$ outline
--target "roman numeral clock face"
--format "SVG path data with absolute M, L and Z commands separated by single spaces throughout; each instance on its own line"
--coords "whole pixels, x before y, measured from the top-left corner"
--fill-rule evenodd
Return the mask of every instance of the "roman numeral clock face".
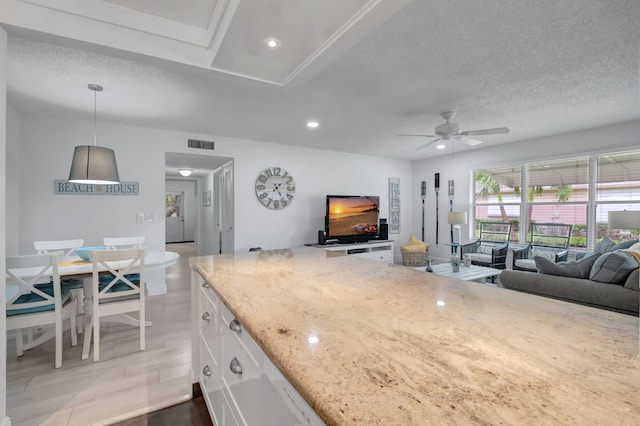
M 293 200 L 295 193 L 295 182 L 292 176 L 285 170 L 279 167 L 270 167 L 261 171 L 256 180 L 255 185 L 256 196 L 262 205 L 270 209 L 278 210 L 287 207 Z

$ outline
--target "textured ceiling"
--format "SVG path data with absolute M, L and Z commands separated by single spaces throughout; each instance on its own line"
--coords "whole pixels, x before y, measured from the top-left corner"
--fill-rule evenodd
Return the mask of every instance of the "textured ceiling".
M 51 0 L 6 0 L 7 7 L 0 8 L 0 21 L 9 33 L 8 103 L 23 111 L 90 119 L 93 111 L 93 93 L 86 89 L 87 83 L 99 83 L 106 89 L 98 96 L 98 115 L 101 120 L 152 127 L 415 160 L 451 152 L 451 142 L 444 152 L 431 147 L 416 150 L 430 138 L 396 136 L 407 133 L 433 134 L 434 127 L 443 122 L 440 112 L 454 110 L 461 130 L 509 126 L 510 134 L 476 137 L 484 142 L 472 148 L 458 142 L 455 151 L 472 149 L 626 121 L 640 118 L 639 73 L 640 1 L 575 0 L 523 2 L 450 0 L 293 2 L 281 0 L 228 1 L 192 0 L 174 11 L 175 2 L 134 0 L 87 1 Z M 281 39 L 281 51 L 270 52 L 257 42 L 271 36 Z M 304 122 L 312 118 L 321 122 L 318 129 L 308 130 Z M 83 6 L 82 14 L 60 11 Z

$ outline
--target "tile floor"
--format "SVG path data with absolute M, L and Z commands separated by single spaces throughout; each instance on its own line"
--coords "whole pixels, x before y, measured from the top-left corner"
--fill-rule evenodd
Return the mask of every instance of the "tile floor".
M 146 298 L 147 319 L 154 323 L 146 331 L 146 351 L 139 351 L 138 329 L 124 325 L 106 324 L 102 327 L 101 360 L 95 364 L 92 359 L 81 361 L 82 343 L 80 334 L 78 347 L 70 347 L 69 331 L 65 333 L 62 369 L 54 369 L 54 344 L 53 339 L 28 351 L 20 358 L 15 357 L 15 340 L 9 336 L 7 344 L 7 412 L 14 426 L 49 425 L 63 426 L 82 425 L 107 425 L 189 400 L 191 387 L 190 273 L 187 259 L 195 255 L 195 247 L 193 243 L 167 245 L 167 250 L 179 253 L 181 257 L 176 265 L 166 268 L 167 294 L 151 296 Z

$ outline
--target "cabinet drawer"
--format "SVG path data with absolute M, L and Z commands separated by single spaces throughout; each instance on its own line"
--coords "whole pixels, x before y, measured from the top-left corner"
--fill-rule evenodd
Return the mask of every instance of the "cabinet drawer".
M 228 308 L 223 304 L 221 304 L 222 320 L 222 327 L 224 331 L 230 333 L 232 336 L 249 356 L 255 367 L 258 368 L 261 366 L 262 360 L 264 353 L 242 326 L 235 318 Z
M 224 411 L 223 407 L 224 401 L 222 389 L 221 372 L 218 364 L 213 359 L 211 355 L 208 351 L 205 344 L 201 342 L 199 351 L 201 364 L 198 368 L 197 376 L 211 417 L 215 425 L 223 425 L 227 423 L 224 420 Z
M 380 261 L 384 261 L 390 263 L 394 262 L 393 261 L 393 252 L 390 250 L 382 250 L 378 251 L 372 251 L 371 254 L 371 259 L 373 260 Z
M 325 424 L 309 405 L 268 358 L 265 358 L 263 368 L 265 375 L 271 384 L 291 413 L 295 415 L 300 425 L 321 426 Z
M 214 303 L 206 294 L 207 290 L 203 290 L 199 302 L 198 318 L 200 334 L 205 343 L 210 346 L 212 353 L 216 359 L 218 358 L 216 354 L 219 350 L 215 347 L 219 347 L 222 330 L 222 324 L 221 317 L 219 313 L 218 298 Z

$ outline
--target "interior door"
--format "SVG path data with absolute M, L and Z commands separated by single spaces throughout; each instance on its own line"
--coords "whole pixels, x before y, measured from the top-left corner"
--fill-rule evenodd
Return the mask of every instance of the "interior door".
M 174 191 L 165 193 L 165 211 L 166 243 L 176 243 L 185 241 L 184 234 L 184 192 L 172 192 Z
M 221 224 L 220 228 L 221 234 L 221 253 L 234 253 L 234 197 L 233 190 L 234 186 L 233 177 L 233 163 L 229 162 L 223 166 L 222 171 L 221 211 Z

